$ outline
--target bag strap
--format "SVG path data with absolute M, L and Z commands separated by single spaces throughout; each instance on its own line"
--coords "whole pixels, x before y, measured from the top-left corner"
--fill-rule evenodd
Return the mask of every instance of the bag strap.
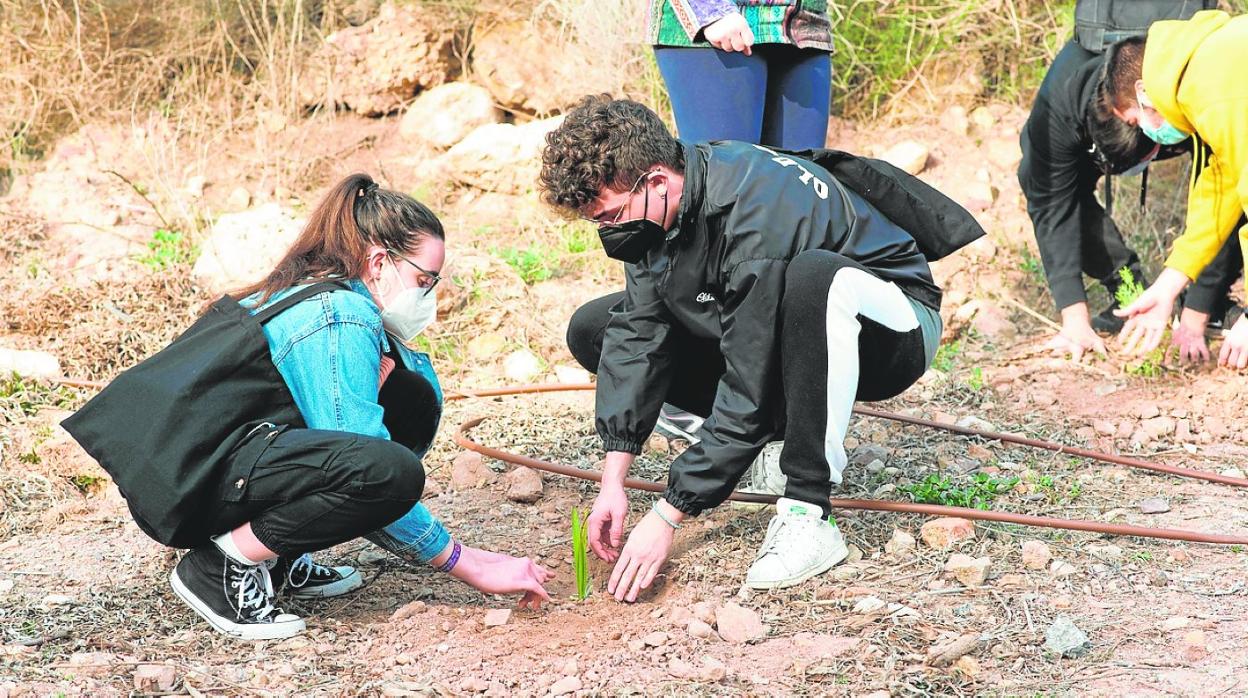
M 262 326 L 274 317 L 300 302 L 318 293 L 349 288 L 344 284 L 337 281 L 323 281 L 310 284 L 292 293 L 279 301 L 272 304 L 255 314 L 255 318 Z

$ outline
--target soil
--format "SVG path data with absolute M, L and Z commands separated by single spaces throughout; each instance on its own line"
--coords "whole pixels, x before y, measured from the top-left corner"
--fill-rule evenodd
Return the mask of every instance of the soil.
M 35 415 L 6 400 L 0 488 L 0 696 L 169 694 L 210 695 L 545 695 L 567 688 L 582 694 L 779 695 L 1216 695 L 1248 692 L 1248 551 L 1242 548 L 1130 539 L 985 523 L 956 552 L 918 547 L 889 554 L 884 547 L 897 529 L 920 538 L 921 516 L 842 511 L 836 518 L 859 558 L 799 587 L 771 593 L 749 593 L 740 585 L 771 514 L 765 510 L 721 506 L 682 529 L 672 558 L 654 587 L 635 604 L 618 604 L 604 592 L 609 566 L 592 561 L 593 594 L 574 600 L 568 512 L 593 503 L 591 484 L 546 476 L 544 496 L 534 505 L 508 502 L 503 482 L 457 492 L 449 485 L 453 430 L 470 416 L 490 415 L 473 436 L 485 443 L 588 468 L 600 457 L 588 394 L 450 402 L 438 442 L 426 461 L 437 492 L 426 503 L 458 537 L 473 545 L 534 558 L 560 573 L 548 589 L 556 600 L 539 611 L 517 611 L 500 627 L 483 624 L 487 610 L 514 606 L 514 599 L 483 595 L 434 571 L 408 566 L 360 540 L 319 554 L 319 561 L 360 567 L 369 583 L 356 594 L 324 602 L 285 604 L 308 619 L 308 633 L 282 642 L 242 644 L 214 633 L 171 594 L 166 579 L 179 553 L 154 544 L 137 529 L 104 473 L 53 425 L 91 390 L 44 388 Z M 1029 312 L 1054 316 L 1020 251 L 1035 248 L 1014 174 L 1022 109 L 992 104 L 992 123 L 960 132 L 946 115 L 885 128 L 835 123 L 829 145 L 870 154 L 909 139 L 932 149 L 923 179 L 975 207 L 990 237 L 935 265 L 946 292 L 946 352 L 921 383 L 882 407 L 943 419 L 977 416 L 1007 431 L 1215 471 L 1243 467 L 1247 419 L 1233 406 L 1248 396 L 1248 379 L 1228 370 L 1172 366 L 1158 379 L 1132 377 L 1117 354 L 1080 365 L 1051 357 L 1038 348 L 1052 331 Z M 1021 512 L 1248 535 L 1248 498 L 1239 490 L 864 418 L 853 423 L 849 444 L 856 457 L 838 496 L 908 499 L 903 488 L 940 472 L 962 483 L 978 472 L 1020 481 L 991 506 Z M 4 237 L 0 337 L 6 345 L 54 351 L 68 375 L 104 379 L 169 338 L 203 298 L 188 284 L 160 282 L 188 270 L 154 271 L 119 258 L 106 280 L 77 281 L 65 275 L 59 225 L 26 218 Z M 483 282 L 499 300 L 444 318 L 444 337 L 460 342 L 442 371 L 448 386 L 504 384 L 503 349 L 469 359 L 463 353 L 471 336 L 504 332 L 507 348 L 528 347 L 550 368 L 538 381 L 573 363 L 560 342 L 567 319 L 578 304 L 619 284 L 618 273 L 588 264 L 528 287 L 496 263 Z M 489 255 L 501 245 L 536 239 L 533 226 L 507 222 L 534 209 L 530 198 L 485 196 L 434 182 L 428 194 L 446 212 L 453 259 Z M 768 632 L 745 645 L 690 635 L 689 618 L 730 601 L 758 613 Z M 354 122 L 320 124 L 319 142 L 345 144 L 351 164 L 396 162 L 392 121 L 379 120 L 351 139 Z M 1046 631 L 1062 615 L 1091 638 L 1082 655 L 1058 658 L 1044 649 Z M 991 558 L 987 583 L 968 589 L 942 572 L 951 552 Z M 325 161 L 298 168 L 294 196 L 310 202 L 326 182 Z M 635 474 L 661 481 L 676 445 L 655 441 Z M 929 651 L 965 635 L 979 636 L 969 654 L 943 667 L 928 661 Z M 1024 568 L 1020 546 L 1036 539 L 1050 546 L 1057 570 Z M 173 667 L 172 685 L 136 687 L 137 668 L 148 663 Z M 982 324 L 963 309 L 994 307 L 1005 322 Z M 1152 496 L 1167 499 L 1168 513 L 1142 514 L 1137 503 Z M 994 202 L 973 202 L 978 183 L 998 189 Z M 639 516 L 652 498 L 635 494 L 633 509 Z M 8 198 L 7 211 L 22 211 L 22 201 Z M 136 322 L 119 324 L 110 307 Z

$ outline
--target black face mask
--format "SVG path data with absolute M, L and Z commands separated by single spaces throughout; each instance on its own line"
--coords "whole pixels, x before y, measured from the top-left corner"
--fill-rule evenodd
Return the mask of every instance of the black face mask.
M 665 237 L 667 231 L 660 224 L 648 219 L 648 196 L 642 218 L 617 223 L 599 224 L 598 232 L 605 252 L 609 257 L 630 264 L 634 264 L 642 260 L 646 252 L 657 244 Z M 667 197 L 664 193 L 664 209 L 663 218 L 666 219 L 667 207 Z

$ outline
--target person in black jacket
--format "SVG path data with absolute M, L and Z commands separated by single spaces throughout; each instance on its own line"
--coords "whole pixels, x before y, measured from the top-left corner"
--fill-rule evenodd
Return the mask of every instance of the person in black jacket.
M 784 437 L 779 466 L 788 481 L 746 584 L 755 588 L 778 588 L 800 583 L 845 559 L 847 547 L 829 514 L 831 485 L 840 482 L 847 461 L 843 443 L 854 400 L 882 400 L 899 394 L 921 376 L 933 358 L 941 334 L 940 293 L 916 240 L 814 162 L 756 145 L 727 141 L 688 145 L 675 140 L 655 113 L 638 103 L 601 96 L 586 97 L 548 137 L 540 180 L 550 204 L 596 222 L 606 254 L 626 263 L 626 290 L 585 304 L 569 321 L 569 348 L 580 363 L 597 374 L 596 425 L 607 452 L 601 489 L 588 521 L 591 549 L 616 564 L 607 588 L 618 600 L 635 600 L 662 566 L 681 520 L 721 504 L 766 443 Z M 627 506 L 621 482 L 648 437 L 664 401 L 706 417 L 697 441 L 673 462 L 666 491 L 620 548 Z
M 1189 146 L 1161 149 L 1135 128 L 1115 119 L 1098 118 L 1095 106 L 1104 65 L 1104 54 L 1089 51 L 1072 38 L 1059 53 L 1042 82 L 1020 138 L 1023 155 L 1018 172 L 1052 297 L 1062 316 L 1062 329 L 1047 345 L 1057 354 L 1069 354 L 1077 361 L 1086 351 L 1106 352 L 1099 333 L 1117 333 L 1123 322 L 1113 314 L 1115 302 L 1094 317 L 1089 311 L 1083 274 L 1099 281 L 1113 297 L 1121 282 L 1120 269 L 1129 269 L 1141 284 L 1147 285 L 1137 253 L 1128 246 L 1112 218 L 1095 197 L 1097 182 L 1103 175 L 1139 173 L 1154 158 L 1172 157 L 1191 150 Z M 1209 359 L 1204 330 L 1209 323 L 1218 327 L 1234 304 L 1227 295 L 1241 265 L 1239 250 L 1227 247 L 1187 293 L 1174 343 L 1183 359 Z

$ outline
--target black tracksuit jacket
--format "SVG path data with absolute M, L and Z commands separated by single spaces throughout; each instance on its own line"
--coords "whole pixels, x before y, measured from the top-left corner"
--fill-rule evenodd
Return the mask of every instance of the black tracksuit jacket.
M 690 516 L 722 503 L 762 447 L 781 431 L 784 420 L 779 343 L 781 302 L 787 263 L 804 250 L 825 249 L 849 257 L 923 304 L 939 310 L 941 295 L 916 240 L 817 164 L 805 159 L 740 142 L 716 142 L 687 146 L 684 187 L 675 227 L 640 263 L 627 266 L 626 297 L 613 311 L 605 333 L 598 375 L 596 425 L 607 450 L 638 453 L 653 428 L 670 381 L 673 362 L 667 337 L 676 326 L 696 337 L 718 341 L 727 365 L 700 440 L 672 463 L 665 499 Z

